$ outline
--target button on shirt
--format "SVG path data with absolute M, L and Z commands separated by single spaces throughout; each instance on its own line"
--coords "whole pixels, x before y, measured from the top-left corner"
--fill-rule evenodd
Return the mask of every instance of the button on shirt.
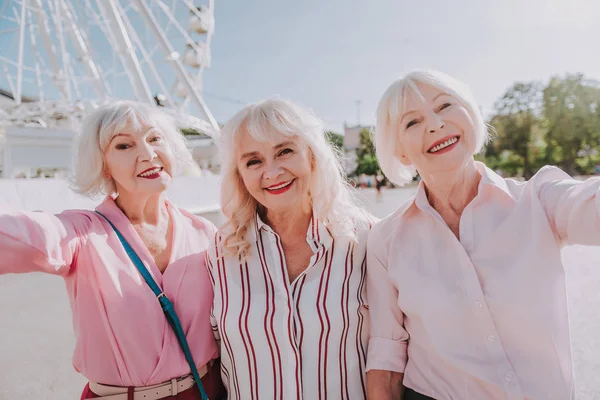
M 504 179 L 478 162 L 477 167 L 482 176 L 476 198 L 464 209 L 460 222 L 460 242 L 429 203 L 422 182 L 413 199 L 373 227 L 368 240 L 368 273 L 367 286 L 372 324 L 367 368 L 404 372 L 404 385 L 436 399 L 569 399 L 574 395 L 565 279 L 560 250 L 566 244 L 600 245 L 600 179 L 593 178 L 583 182 L 573 180 L 558 168 L 545 167 L 527 183 Z
M 367 230 L 358 233 L 358 244 L 346 238 L 333 238 L 324 224 L 314 219 L 310 223 L 306 238 L 314 254 L 306 270 L 290 284 L 281 241 L 278 235 L 257 217 L 249 230 L 249 239 L 252 246 L 246 262 L 240 262 L 231 253 L 220 259 L 224 249 L 220 243 L 209 251 L 208 264 L 214 287 L 213 325 L 220 339 L 222 376 L 231 399 L 365 399 L 365 370 L 369 323 L 365 291 L 366 269 L 365 260 Z

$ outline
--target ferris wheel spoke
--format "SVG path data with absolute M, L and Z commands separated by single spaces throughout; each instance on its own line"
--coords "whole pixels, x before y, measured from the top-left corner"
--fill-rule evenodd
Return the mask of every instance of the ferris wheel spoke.
M 4 56 L 0 55 L 0 61 L 1 61 L 5 64 L 11 65 L 12 66 L 16 68 L 18 68 L 19 63 L 15 61 Z M 27 66 L 23 65 L 23 67 L 22 67 L 24 71 L 28 71 L 33 72 L 34 70 L 34 68 Z
M 117 41 L 112 31 L 106 18 L 106 13 L 102 10 L 95 10 L 91 4 L 90 0 L 85 0 L 86 9 L 89 14 L 93 17 L 95 23 L 102 32 L 107 40 L 109 44 L 112 48 L 118 48 Z M 105 84 L 108 80 L 108 77 L 112 75 L 113 79 L 116 75 L 116 56 L 115 52 L 112 53 L 113 63 L 112 68 L 104 71 L 103 76 Z M 107 85 L 108 96 L 112 98 L 113 94 L 109 85 Z M 112 87 L 115 87 L 114 83 Z M 97 15 L 100 14 L 100 17 Z M 102 17 L 102 20 L 99 18 Z
M 72 98 L 69 71 L 70 57 L 66 47 L 63 28 L 65 26 L 62 15 L 62 11 L 59 2 L 62 0 L 54 0 L 54 5 L 52 1 L 47 2 L 54 17 L 55 25 L 58 39 L 62 64 L 61 68 L 59 71 L 59 78 L 60 82 L 64 87 L 68 101 L 72 102 Z
M 30 9 L 27 15 L 27 23 L 29 27 L 30 42 L 32 49 L 35 54 L 35 74 L 38 90 L 38 99 L 42 104 L 44 100 L 44 94 L 42 81 L 41 74 L 40 63 L 42 59 L 40 56 L 39 51 L 37 44 L 35 30 L 35 26 L 33 23 L 32 12 Z
M 118 51 L 121 56 L 121 60 L 133 84 L 133 88 L 136 98 L 141 101 L 153 102 L 153 97 L 150 90 L 128 35 L 123 25 L 122 19 L 114 0 L 98 0 L 97 4 L 104 18 L 110 22 L 110 27 L 113 33 L 116 43 Z M 108 6 L 105 9 L 104 5 Z
M 75 93 L 75 99 L 79 101 L 82 97 L 79 86 L 79 83 L 73 69 L 73 64 L 69 64 L 68 66 L 69 70 L 68 78 L 70 79 L 73 90 Z
M 209 0 L 208 10 L 209 26 L 205 34 L 205 48 L 210 50 L 211 44 L 212 34 L 214 30 L 214 0 Z M 194 78 L 194 86 L 198 87 L 201 83 L 204 69 L 210 64 L 210 53 L 208 56 L 208 61 L 201 64 Z M 197 7 L 192 4 L 190 0 L 182 0 L 185 4 L 194 15 L 199 19 L 206 18 L 206 16 L 201 14 Z M 182 107 L 186 107 L 190 99 L 189 93 L 185 97 L 182 103 Z
M 17 89 L 14 98 L 15 102 L 17 105 L 21 104 L 22 79 L 23 77 L 23 57 L 25 37 L 25 22 L 27 7 L 27 0 L 22 0 L 21 6 L 20 25 L 19 42 L 19 46 L 18 61 L 19 67 L 17 71 Z
M 12 10 L 15 15 L 17 15 L 17 17 L 13 18 L 8 16 L 2 15 L 0 17 L 5 20 L 9 22 L 18 24 L 18 11 L 13 6 Z M 18 27 L 17 28 L 18 30 Z
M 60 94 L 64 99 L 68 99 L 67 91 L 61 83 L 58 63 L 57 58 L 50 35 L 50 28 L 47 15 L 43 8 L 41 0 L 33 0 L 38 8 L 32 9 L 34 14 L 38 28 L 38 33 L 42 39 L 42 40 L 48 61 L 52 70 L 51 74 L 53 83 L 58 89 Z
M 4 68 L 5 76 L 6 78 L 12 93 L 14 93 L 16 92 L 14 84 L 12 80 L 12 76 L 10 74 L 6 65 L 6 63 L 3 64 Z
M 61 4 L 65 16 L 71 27 L 69 34 L 71 38 L 71 41 L 78 55 L 79 60 L 82 62 L 91 76 L 93 85 L 101 100 L 105 100 L 107 96 L 106 92 L 106 88 L 104 83 L 100 76 L 99 71 L 93 59 L 90 54 L 86 38 L 79 28 L 76 20 L 72 13 L 72 8 L 68 2 L 68 0 L 58 0 Z
M 170 43 L 168 42 L 164 33 L 158 25 L 156 20 L 150 9 L 144 0 L 136 0 L 140 14 L 146 21 L 147 25 L 152 29 L 167 58 L 173 66 L 176 73 L 179 79 L 186 87 L 190 92 L 194 101 L 203 117 L 209 122 L 215 133 L 219 130 L 219 126 L 199 94 L 190 78 L 186 72 L 180 58 L 179 54 L 175 52 Z
M 200 48 L 197 44 L 187 32 L 183 28 L 177 21 L 176 19 L 170 11 L 166 4 L 159 0 L 155 0 L 170 21 L 174 23 L 175 27 L 184 38 L 186 42 L 186 44 L 191 46 L 195 51 L 199 53 L 203 53 L 204 49 Z
M 19 27 L 15 27 L 11 28 L 0 30 L 0 35 L 9 33 L 17 31 L 21 28 Z
M 137 33 L 133 27 L 126 13 L 122 13 L 124 23 L 127 30 L 131 36 L 137 48 L 141 53 L 153 76 L 159 86 L 161 92 L 165 97 L 166 102 L 169 107 L 174 107 L 175 104 L 162 78 L 158 72 L 155 66 L 150 57 L 150 54 L 146 50 L 139 37 Z

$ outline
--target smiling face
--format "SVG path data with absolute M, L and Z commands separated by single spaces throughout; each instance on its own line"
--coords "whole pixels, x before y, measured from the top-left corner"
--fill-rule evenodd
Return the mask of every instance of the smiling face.
M 289 137 L 276 133 L 269 136 L 273 139 L 265 142 L 256 140 L 250 135 L 244 132 L 238 138 L 236 162 L 237 168 L 247 190 L 256 201 L 266 208 L 267 212 L 288 212 L 298 210 L 310 201 L 309 187 L 312 175 L 311 154 L 307 144 L 295 137 Z
M 105 174 L 114 180 L 116 191 L 119 195 L 150 196 L 164 191 L 172 179 L 173 154 L 169 145 L 161 131 L 156 128 L 144 126 L 140 129 L 133 129 L 127 127 L 118 132 L 110 141 L 104 152 Z
M 416 83 L 420 96 L 415 92 L 407 96 L 404 106 L 404 111 L 399 120 L 396 155 L 404 165 L 414 165 L 421 175 L 439 172 L 446 172 L 460 168 L 473 156 L 476 146 L 476 136 L 473 121 L 467 110 L 456 98 L 433 87 L 420 83 Z

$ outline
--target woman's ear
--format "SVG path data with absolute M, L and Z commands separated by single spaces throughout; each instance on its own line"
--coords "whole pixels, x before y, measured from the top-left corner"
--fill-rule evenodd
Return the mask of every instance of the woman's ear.
M 404 165 L 408 166 L 412 165 L 412 163 L 408 157 L 407 157 L 400 144 L 398 142 L 396 145 L 395 154 L 396 158 Z
M 112 176 L 108 170 L 106 164 L 104 164 L 102 168 L 102 175 L 106 180 L 112 179 Z

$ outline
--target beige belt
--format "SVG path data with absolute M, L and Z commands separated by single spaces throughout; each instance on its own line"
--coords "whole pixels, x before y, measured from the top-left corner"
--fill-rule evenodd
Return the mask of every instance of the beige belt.
M 134 400 L 157 400 L 176 395 L 192 387 L 195 383 L 192 375 L 188 375 L 180 378 L 175 378 L 163 383 L 151 386 L 134 388 Z M 92 392 L 99 396 L 98 400 L 128 400 L 128 388 L 124 387 L 104 385 L 98 383 L 90 382 L 89 387 Z M 207 364 L 197 369 L 201 378 L 206 374 L 208 370 Z

